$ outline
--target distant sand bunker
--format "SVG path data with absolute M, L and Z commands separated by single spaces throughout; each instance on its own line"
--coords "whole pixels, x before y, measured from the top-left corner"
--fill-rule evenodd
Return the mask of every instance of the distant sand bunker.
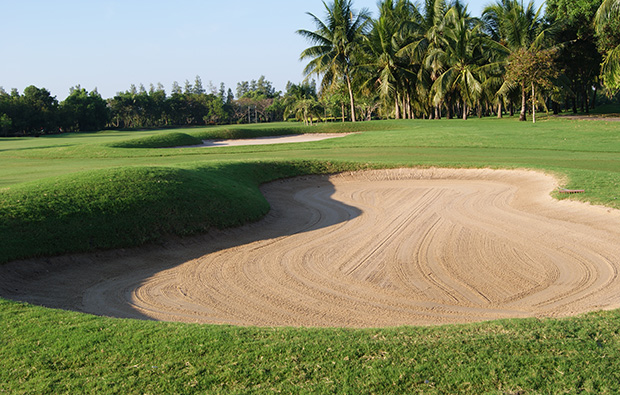
M 174 147 L 177 148 L 220 147 L 241 146 L 264 145 L 274 144 L 295 143 L 312 142 L 343 137 L 350 135 L 352 133 L 308 133 L 304 134 L 275 136 L 268 136 L 246 139 L 230 139 L 208 140 L 203 140 L 203 144 L 183 147 Z
M 569 201 L 554 201 L 548 193 L 557 186 L 554 178 L 530 171 L 400 169 L 336 175 L 330 177 L 314 176 L 274 182 L 262 187 L 273 208 L 264 220 L 248 226 L 186 240 L 168 242 L 167 246 L 16 263 L 0 267 L 0 296 L 103 315 L 177 321 L 268 326 L 326 326 L 371 327 L 468 322 L 512 317 L 559 316 L 620 307 L 620 215 L 618 211 Z

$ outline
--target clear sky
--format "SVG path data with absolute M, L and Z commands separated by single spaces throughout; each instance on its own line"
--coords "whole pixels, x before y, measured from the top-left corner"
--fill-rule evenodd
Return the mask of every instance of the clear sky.
M 287 82 L 301 82 L 304 63 L 299 61 L 299 53 L 309 45 L 295 31 L 299 29 L 315 30 L 307 11 L 323 19 L 324 7 L 321 0 L 238 0 L 234 1 L 192 0 L 0 0 L 0 86 L 7 91 L 15 87 L 21 92 L 29 85 L 47 89 L 61 101 L 66 97 L 71 87 L 79 84 L 89 91 L 96 88 L 104 98 L 113 97 L 117 92 L 127 90 L 132 83 L 137 86 L 162 83 L 168 93 L 175 80 L 183 87 L 185 80 L 194 81 L 196 75 L 200 76 L 205 88 L 211 80 L 218 88 L 221 81 L 235 92 L 237 81 L 257 79 L 263 74 L 279 90 L 284 90 Z M 367 8 L 376 16 L 377 0 L 353 0 L 355 9 Z M 469 0 L 469 11 L 478 17 L 483 7 L 493 0 Z

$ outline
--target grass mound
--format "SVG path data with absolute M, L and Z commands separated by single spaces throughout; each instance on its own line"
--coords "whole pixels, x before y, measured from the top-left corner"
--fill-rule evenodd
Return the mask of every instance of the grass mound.
M 203 144 L 200 138 L 183 133 L 177 132 L 166 133 L 158 134 L 146 137 L 138 138 L 111 144 L 108 146 L 116 148 L 163 148 Z
M 189 235 L 215 228 L 226 228 L 257 220 L 268 212 L 269 205 L 258 189 L 260 183 L 279 178 L 312 173 L 327 173 L 358 168 L 353 165 L 298 161 L 287 163 L 265 162 L 244 163 L 194 164 L 181 167 L 128 167 L 107 169 L 78 173 L 22 184 L 0 191 L 0 238 L 5 241 L 0 252 L 0 264 L 15 259 L 140 245 L 167 235 Z
M 163 148 L 178 147 L 186 145 L 195 145 L 202 144 L 202 140 L 198 138 L 185 133 L 173 132 L 169 133 L 156 134 L 151 136 L 138 138 L 111 144 L 108 146 L 115 148 Z
M 227 227 L 258 219 L 269 210 L 268 204 L 255 186 L 215 175 L 206 169 L 192 168 L 133 167 L 100 170 L 46 180 L 37 184 L 25 184 L 2 192 L 0 204 L 0 233 L 6 241 L 0 253 L 0 263 L 11 259 L 136 245 L 156 239 L 165 234 L 187 234 L 205 230 L 211 227 Z

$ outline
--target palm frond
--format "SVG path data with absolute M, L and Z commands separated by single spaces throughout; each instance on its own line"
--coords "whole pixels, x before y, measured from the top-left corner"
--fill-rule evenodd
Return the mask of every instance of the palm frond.
M 618 45 L 608 53 L 603 62 L 601 72 L 605 86 L 612 92 L 616 91 L 620 89 L 620 45 Z
M 596 29 L 599 34 L 603 33 L 602 29 L 604 28 L 605 22 L 611 18 L 620 16 L 620 0 L 603 0 L 596 13 L 595 18 L 595 25 Z

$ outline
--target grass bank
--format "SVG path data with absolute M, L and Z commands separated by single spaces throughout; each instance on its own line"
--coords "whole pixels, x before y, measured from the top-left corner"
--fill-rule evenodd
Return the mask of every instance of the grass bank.
M 156 241 L 168 235 L 183 236 L 204 232 L 213 228 L 223 229 L 258 220 L 268 212 L 269 205 L 258 189 L 260 184 L 280 178 L 311 174 L 320 174 L 362 169 L 358 164 L 301 161 L 281 162 L 255 162 L 229 163 L 194 163 L 176 167 L 140 166 L 103 169 L 70 174 L 17 185 L 2 192 L 0 202 L 0 238 L 5 241 L 0 252 L 0 263 L 24 258 L 134 246 Z
M 535 125 L 508 120 L 485 120 L 397 121 L 323 125 L 299 130 L 317 132 L 364 131 L 344 138 L 310 143 L 247 147 L 168 149 L 158 148 L 188 137 L 202 139 L 208 133 L 231 133 L 224 128 L 187 129 L 166 131 L 105 132 L 24 139 L 0 139 L 0 235 L 2 260 L 139 244 L 172 234 L 188 234 L 214 227 L 225 227 L 260 218 L 268 208 L 258 189 L 259 183 L 282 177 L 374 167 L 416 166 L 528 168 L 551 172 L 564 178 L 566 187 L 587 189 L 585 194 L 570 197 L 618 208 L 620 193 L 620 123 L 545 119 Z M 389 328 L 372 330 L 260 328 L 178 324 L 112 319 L 53 310 L 0 299 L 0 393 L 271 393 L 509 393 L 619 393 L 618 375 L 620 311 L 594 313 L 569 319 L 547 320 L 528 319 L 431 328 Z M 291 133 L 291 124 L 249 126 L 247 130 L 258 135 Z

